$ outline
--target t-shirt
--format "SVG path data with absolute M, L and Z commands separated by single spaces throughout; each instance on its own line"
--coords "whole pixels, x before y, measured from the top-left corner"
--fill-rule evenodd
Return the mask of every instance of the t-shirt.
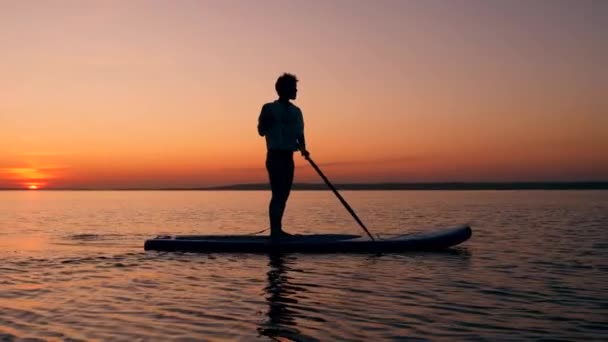
M 303 116 L 301 110 L 291 102 L 281 104 L 278 100 L 273 102 L 267 103 L 263 106 L 258 121 L 258 132 L 261 136 L 265 136 L 267 148 L 269 150 L 282 150 L 295 151 L 305 142 L 301 141 L 304 135 L 304 129 Z

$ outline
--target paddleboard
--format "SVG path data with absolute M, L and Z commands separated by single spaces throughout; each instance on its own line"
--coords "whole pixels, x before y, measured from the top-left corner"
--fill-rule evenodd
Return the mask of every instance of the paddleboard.
M 241 235 L 192 235 L 160 236 L 145 241 L 144 250 L 216 253 L 262 253 L 279 252 L 312 253 L 384 253 L 423 250 L 441 250 L 457 245 L 469 239 L 472 234 L 471 228 L 466 225 L 456 227 L 439 229 L 425 232 L 406 234 L 373 240 L 366 236 L 342 234 L 328 234 L 296 235 L 283 239 L 279 242 L 271 242 L 269 236 Z

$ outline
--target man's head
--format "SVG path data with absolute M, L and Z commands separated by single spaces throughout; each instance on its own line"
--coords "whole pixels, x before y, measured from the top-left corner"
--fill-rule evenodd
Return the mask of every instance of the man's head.
M 280 76 L 277 80 L 275 84 L 275 88 L 279 97 L 284 99 L 295 100 L 297 95 L 297 84 L 298 80 L 296 76 L 288 73 L 284 73 L 284 74 Z

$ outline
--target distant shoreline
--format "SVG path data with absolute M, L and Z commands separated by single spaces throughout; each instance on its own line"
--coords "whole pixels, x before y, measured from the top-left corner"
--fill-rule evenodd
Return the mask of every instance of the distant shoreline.
M 608 181 L 595 182 L 591 181 L 583 181 L 579 182 L 448 182 L 426 183 L 357 183 L 335 184 L 337 190 L 356 191 L 388 191 L 411 190 L 467 190 L 471 191 L 482 190 L 608 190 Z M 138 188 L 134 187 L 98 188 L 52 188 L 33 190 L 22 188 L 0 188 L 0 191 L 81 191 L 269 191 L 269 185 L 264 183 L 239 184 L 205 187 L 194 187 Z M 311 191 L 328 190 L 327 186 L 322 183 L 295 183 L 292 189 L 296 191 Z

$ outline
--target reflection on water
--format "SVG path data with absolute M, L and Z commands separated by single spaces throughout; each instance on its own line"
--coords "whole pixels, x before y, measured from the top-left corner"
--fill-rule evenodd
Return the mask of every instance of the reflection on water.
M 164 253 L 142 251 L 143 240 L 158 234 L 250 233 L 266 223 L 266 192 L 58 192 L 20 193 L 0 192 L 0 340 L 99 341 L 277 340 L 313 341 L 317 340 L 392 341 L 407 338 L 435 340 L 600 340 L 606 336 L 608 299 L 606 295 L 608 248 L 603 240 L 608 222 L 608 192 L 345 192 L 349 200 L 374 233 L 401 234 L 422 227 L 471 222 L 475 231 L 474 238 L 457 248 L 441 253 L 412 253 L 377 255 L 263 255 Z M 285 222 L 293 233 L 358 233 L 358 227 L 328 192 L 294 192 Z
M 43 251 L 49 247 L 50 243 L 48 236 L 43 234 L 38 233 L 32 234 L 26 234 L 12 235 L 6 234 L 0 237 L 0 251 L 7 253 L 14 253 L 19 254 Z
M 268 284 L 264 289 L 268 306 L 267 317 L 269 318 L 263 322 L 258 329 L 259 333 L 274 340 L 280 340 L 280 338 L 286 338 L 289 340 L 304 341 L 319 341 L 312 337 L 303 335 L 301 331 L 297 329 L 297 319 L 298 313 L 289 306 L 298 304 L 297 293 L 306 291 L 306 287 L 299 287 L 290 283 L 289 271 L 295 271 L 290 267 L 296 257 L 279 254 L 271 254 L 269 257 L 269 269 L 267 275 Z

